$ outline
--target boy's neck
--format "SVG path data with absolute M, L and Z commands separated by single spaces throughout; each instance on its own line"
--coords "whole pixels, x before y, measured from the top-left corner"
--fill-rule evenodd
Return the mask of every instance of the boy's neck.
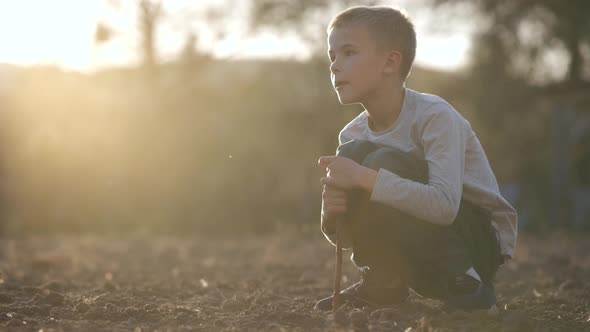
M 391 89 L 388 89 L 379 93 L 375 94 L 372 99 L 363 103 L 362 104 L 369 116 L 369 128 L 374 131 L 378 132 L 386 130 L 396 122 L 402 109 L 405 92 L 403 85 Z

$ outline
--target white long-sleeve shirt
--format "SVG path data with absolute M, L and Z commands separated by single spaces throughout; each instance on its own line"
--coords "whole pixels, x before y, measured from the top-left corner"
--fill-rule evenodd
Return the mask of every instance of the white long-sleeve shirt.
M 447 102 L 438 96 L 420 93 L 406 88 L 402 109 L 398 118 L 390 128 L 380 132 L 376 132 L 370 129 L 368 123 L 368 114 L 365 110 L 343 128 L 339 136 L 340 144 L 356 139 L 368 140 L 378 144 L 394 147 L 428 163 L 429 181 L 425 184 L 402 178 L 386 169 L 379 169 L 370 200 L 394 207 L 416 217 L 435 224 L 451 225 L 457 215 L 461 199 L 462 198 L 490 212 L 492 224 L 498 232 L 500 245 L 502 254 L 512 257 L 517 237 L 517 214 L 514 208 L 501 196 L 497 182 L 484 151 L 469 122 Z

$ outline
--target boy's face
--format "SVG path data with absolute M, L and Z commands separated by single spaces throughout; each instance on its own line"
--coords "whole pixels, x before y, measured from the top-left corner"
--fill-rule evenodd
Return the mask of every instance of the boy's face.
M 384 71 L 387 61 L 387 53 L 379 50 L 375 41 L 371 36 L 367 28 L 359 25 L 352 25 L 350 26 L 336 27 L 329 32 L 328 39 L 328 52 L 331 63 L 330 67 L 332 84 L 335 89 L 339 99 L 342 104 L 363 103 L 370 99 L 380 86 L 384 77 Z

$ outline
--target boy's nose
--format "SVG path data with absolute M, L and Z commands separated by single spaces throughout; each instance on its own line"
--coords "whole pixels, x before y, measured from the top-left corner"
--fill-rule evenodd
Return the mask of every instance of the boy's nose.
M 338 67 L 336 66 L 336 62 L 332 62 L 330 65 L 330 71 L 333 73 L 335 73 L 339 71 Z

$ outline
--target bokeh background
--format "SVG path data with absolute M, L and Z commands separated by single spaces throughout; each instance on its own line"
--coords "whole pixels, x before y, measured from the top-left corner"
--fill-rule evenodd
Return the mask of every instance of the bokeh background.
M 383 1 L 293 1 L 287 0 L 163 1 L 36 1 L 0 2 L 0 223 L 3 234 L 59 232 L 126 232 L 140 229 L 161 233 L 224 233 L 265 232 L 288 225 L 316 227 L 319 221 L 322 170 L 316 165 L 317 157 L 335 152 L 338 131 L 361 110 L 358 106 L 340 106 L 329 80 L 325 27 L 333 15 L 351 5 L 382 4 L 402 6 L 415 21 L 418 32 L 418 57 L 407 87 L 439 95 L 451 102 L 471 123 L 485 149 L 506 198 L 518 209 L 521 229 L 565 228 L 579 230 L 590 229 L 590 20 L 590 2 L 585 0 L 557 1 L 451 0 Z

